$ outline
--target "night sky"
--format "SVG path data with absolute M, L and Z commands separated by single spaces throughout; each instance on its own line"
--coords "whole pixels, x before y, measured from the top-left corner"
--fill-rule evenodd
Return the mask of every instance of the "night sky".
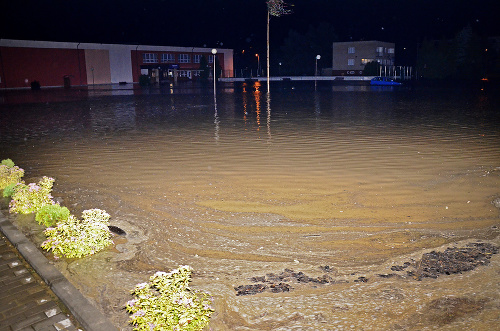
M 114 43 L 233 48 L 236 54 L 245 48 L 261 52 L 266 48 L 266 17 L 267 9 L 265 0 L 123 0 L 119 1 L 113 0 L 3 0 L 0 5 L 0 38 L 81 42 Z M 327 22 L 333 26 L 340 41 L 375 40 L 395 42 L 398 49 L 413 48 L 425 39 L 451 38 L 465 26 L 471 25 L 475 32 L 482 36 L 500 36 L 500 0 L 341 0 L 289 0 L 293 14 L 271 20 L 271 47 L 279 47 L 291 29 L 304 33 L 311 24 L 316 25 L 321 22 Z

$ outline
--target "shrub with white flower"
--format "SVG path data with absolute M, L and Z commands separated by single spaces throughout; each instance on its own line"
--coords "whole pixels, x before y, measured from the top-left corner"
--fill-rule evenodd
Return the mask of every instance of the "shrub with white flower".
M 17 166 L 15 166 L 11 159 L 6 159 L 1 161 L 0 168 L 0 189 L 5 189 L 7 186 L 21 182 L 21 178 L 24 176 L 24 170 Z
M 40 245 L 45 250 L 53 252 L 55 259 L 63 256 L 70 258 L 78 258 L 94 254 L 113 244 L 111 237 L 111 233 L 108 227 L 110 215 L 103 210 L 97 209 L 84 210 L 82 214 L 83 220 L 78 220 L 75 216 L 71 215 L 64 221 L 59 223 L 54 227 L 45 228 L 44 233 L 48 238 Z
M 45 205 L 55 204 L 55 203 L 51 194 L 54 179 L 49 177 L 44 176 L 38 183 L 31 183 L 27 185 L 23 183 L 18 183 L 12 188 L 14 192 L 12 196 L 12 200 L 9 204 L 9 211 L 12 213 L 16 213 L 27 214 L 36 212 Z
M 130 323 L 135 326 L 134 330 L 153 330 L 157 331 L 164 330 L 173 330 L 177 331 L 186 330 L 201 330 L 208 325 L 210 317 L 214 311 L 211 306 L 212 301 L 210 295 L 204 292 L 194 291 L 189 288 L 189 283 L 191 279 L 191 268 L 188 266 L 182 266 L 168 273 L 164 272 L 158 272 L 151 276 L 149 282 L 137 284 L 131 292 L 136 298 L 127 302 L 126 306 L 126 310 L 132 314 Z

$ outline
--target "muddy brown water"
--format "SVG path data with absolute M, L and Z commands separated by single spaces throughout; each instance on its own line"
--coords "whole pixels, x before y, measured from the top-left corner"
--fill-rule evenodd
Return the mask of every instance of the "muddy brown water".
M 468 272 L 417 281 L 409 277 L 379 277 L 404 262 L 417 259 L 425 252 L 480 241 L 498 245 L 499 210 L 491 202 L 500 196 L 500 100 L 497 92 L 473 88 L 447 89 L 390 89 L 321 85 L 316 91 L 306 84 L 272 85 L 270 95 L 258 85 L 225 86 L 219 89 L 215 103 L 211 90 L 197 87 L 151 90 L 101 88 L 89 91 L 54 91 L 3 93 L 1 105 L 0 158 L 9 158 L 25 169 L 27 182 L 44 175 L 56 178 L 53 195 L 78 216 L 84 209 L 101 208 L 111 214 L 111 224 L 125 230 L 126 236 L 116 238 L 116 247 L 80 260 L 53 261 L 72 283 L 120 328 L 130 330 L 124 307 L 135 284 L 146 281 L 157 270 L 167 271 L 188 263 L 194 270 L 192 287 L 212 293 L 216 310 L 209 325 L 214 330 L 349 330 L 494 329 L 498 324 L 500 298 L 498 287 L 500 257 L 493 255 L 491 263 Z M 328 275 L 334 282 L 327 284 L 290 282 L 290 292 L 236 296 L 235 287 L 252 283 L 250 278 L 280 273 L 287 268 L 314 278 Z M 8 216 L 38 244 L 44 237 L 33 216 L 13 216 Z M 368 282 L 354 282 L 364 276 Z

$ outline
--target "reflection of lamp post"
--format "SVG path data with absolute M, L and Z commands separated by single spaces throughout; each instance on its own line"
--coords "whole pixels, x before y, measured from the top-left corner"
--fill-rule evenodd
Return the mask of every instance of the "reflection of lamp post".
M 257 75 L 258 76 L 260 76 L 260 59 L 259 54 L 255 54 L 255 56 L 256 56 L 258 60 Z
M 316 58 L 315 74 L 316 77 L 318 74 L 318 60 L 322 59 L 321 58 L 321 56 L 319 55 L 317 55 Z
M 216 57 L 217 51 L 215 48 L 211 51 L 213 55 L 213 65 L 214 71 L 213 75 L 214 87 L 214 96 L 216 92 Z

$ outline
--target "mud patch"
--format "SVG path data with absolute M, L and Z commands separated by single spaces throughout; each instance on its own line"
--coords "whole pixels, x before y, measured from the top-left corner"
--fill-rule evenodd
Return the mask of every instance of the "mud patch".
M 431 301 L 427 305 L 423 307 L 421 311 L 413 316 L 403 325 L 396 325 L 394 329 L 405 329 L 410 326 L 415 329 L 424 326 L 428 327 L 430 326 L 441 327 L 457 320 L 477 313 L 484 309 L 485 304 L 488 300 L 484 299 L 473 299 L 462 297 L 443 297 Z

